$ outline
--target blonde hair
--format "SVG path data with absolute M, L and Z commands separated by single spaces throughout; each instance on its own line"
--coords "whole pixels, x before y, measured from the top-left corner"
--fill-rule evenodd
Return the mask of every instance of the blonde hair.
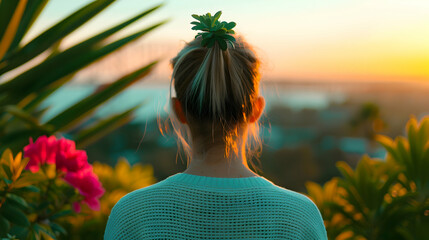
M 189 123 L 200 132 L 202 136 L 207 136 L 206 141 L 214 140 L 214 136 L 221 130 L 227 158 L 232 152 L 238 156 L 239 152 L 236 140 L 238 136 L 238 128 L 247 124 L 246 157 L 248 161 L 253 157 L 259 158 L 262 146 L 259 136 L 259 126 L 258 121 L 248 125 L 247 120 L 253 110 L 255 101 L 259 95 L 259 83 L 260 79 L 259 68 L 260 62 L 252 49 L 242 37 L 234 35 L 236 41 L 228 46 L 227 50 L 223 51 L 216 42 L 212 48 L 202 47 L 200 36 L 188 43 L 171 61 L 173 71 L 170 84 L 169 109 L 169 119 L 178 139 L 178 148 L 182 147 L 187 156 L 188 165 L 191 157 L 192 141 L 191 130 L 179 122 L 173 111 L 171 100 L 173 84 L 176 94 L 176 98 L 180 101 L 183 110 Z M 251 165 L 256 169 L 255 165 L 250 161 Z

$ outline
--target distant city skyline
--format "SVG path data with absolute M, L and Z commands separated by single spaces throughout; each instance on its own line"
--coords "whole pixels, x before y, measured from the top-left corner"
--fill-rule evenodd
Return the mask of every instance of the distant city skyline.
M 356 80 L 365 81 L 388 80 L 406 80 L 429 81 L 429 29 L 426 25 L 429 21 L 429 1 L 419 0 L 364 0 L 354 1 L 334 0 L 322 1 L 312 0 L 294 1 L 290 0 L 242 1 L 213 0 L 199 1 L 184 0 L 176 1 L 155 1 L 119 0 L 64 41 L 63 46 L 69 46 L 159 3 L 164 3 L 163 7 L 134 25 L 120 35 L 129 34 L 161 20 L 169 18 L 170 22 L 156 30 L 149 35 L 116 53 L 115 57 L 110 56 L 82 71 L 78 76 L 83 81 L 90 78 L 102 81 L 130 71 L 154 59 L 162 59 L 152 77 L 168 83 L 171 71 L 168 61 L 183 47 L 185 41 L 191 41 L 197 32 L 190 29 L 191 14 L 214 13 L 219 10 L 224 11 L 221 20 L 237 22 L 237 32 L 243 35 L 255 48 L 263 63 L 262 72 L 264 78 L 278 80 Z M 24 41 L 29 40 L 61 19 L 91 1 L 88 0 L 70 1 L 51 0 L 46 7 Z M 152 49 L 143 49 L 146 45 Z

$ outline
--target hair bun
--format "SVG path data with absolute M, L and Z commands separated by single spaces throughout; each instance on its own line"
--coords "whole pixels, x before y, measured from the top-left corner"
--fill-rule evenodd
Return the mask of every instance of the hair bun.
M 187 124 L 182 124 L 174 113 L 170 115 L 171 124 L 178 137 L 178 144 L 182 146 L 189 160 L 192 155 L 193 140 L 197 139 L 201 143 L 211 145 L 215 142 L 225 144 L 225 157 L 232 153 L 237 156 L 243 152 L 238 140 L 246 137 L 245 145 L 247 149 L 246 158 L 250 159 L 254 154 L 259 155 L 258 150 L 262 147 L 258 132 L 259 126 L 257 121 L 250 121 L 254 111 L 259 94 L 259 60 L 253 50 L 243 37 L 236 35 L 233 28 L 237 25 L 233 22 L 222 22 L 218 20 L 222 13 L 218 11 L 213 17 L 210 13 L 203 15 L 192 15 L 197 21 L 192 22 L 192 30 L 200 31 L 194 39 L 190 42 L 171 60 L 173 71 L 171 78 L 170 93 L 173 85 L 176 93 L 176 97 L 180 104 L 186 117 Z M 177 102 L 173 104 L 173 98 L 170 102 L 171 111 L 173 112 Z M 247 135 L 242 135 L 244 128 Z
M 223 12 L 219 11 L 213 16 L 209 13 L 203 15 L 199 15 L 193 14 L 192 17 L 197 20 L 190 23 L 194 25 L 191 30 L 203 31 L 198 33 L 195 37 L 202 36 L 201 46 L 210 48 L 214 46 L 215 42 L 217 42 L 220 48 L 225 51 L 228 46 L 228 42 L 232 47 L 233 45 L 232 43 L 236 41 L 234 37 L 230 34 L 235 34 L 235 31 L 231 29 L 236 26 L 236 22 L 226 22 L 224 21 L 220 22 L 219 19 L 222 13 Z

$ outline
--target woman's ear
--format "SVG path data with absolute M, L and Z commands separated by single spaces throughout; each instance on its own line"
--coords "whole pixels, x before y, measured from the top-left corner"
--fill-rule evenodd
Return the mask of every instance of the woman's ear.
M 249 119 L 249 123 L 253 123 L 257 121 L 260 117 L 264 109 L 265 105 L 265 99 L 261 96 L 260 96 L 256 99 L 254 107 L 253 112 Z
M 179 120 L 182 124 L 187 124 L 187 121 L 182 107 L 181 103 L 177 98 L 173 97 L 172 100 L 173 108 L 176 115 Z

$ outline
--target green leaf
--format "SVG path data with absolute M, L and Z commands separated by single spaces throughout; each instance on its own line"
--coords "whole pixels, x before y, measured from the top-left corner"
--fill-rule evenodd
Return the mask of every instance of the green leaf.
M 345 189 L 347 193 L 347 195 L 345 199 L 356 209 L 356 211 L 362 214 L 364 219 L 368 220 L 369 218 L 364 209 L 365 204 L 355 186 L 350 184 L 351 183 L 346 183 L 342 181 L 341 180 L 339 185 Z
M 19 108 L 14 105 L 9 105 L 1 108 L 2 112 L 6 112 L 24 121 L 33 125 L 39 125 L 38 120 L 36 119 L 26 112 Z
M 220 29 L 215 32 L 215 33 L 217 36 L 221 36 L 226 34 L 226 30 L 223 28 Z
M 30 223 L 25 214 L 19 209 L 6 202 L 5 202 L 1 208 L 0 207 L 0 212 L 3 216 L 4 217 L 12 223 L 17 224 L 17 225 L 26 227 L 30 226 Z
M 400 157 L 398 153 L 395 148 L 394 148 L 392 139 L 383 135 L 378 135 L 378 133 L 375 137 L 375 140 L 383 146 L 387 151 L 395 160 L 395 161 L 399 161 Z
M 1 177 L 2 180 L 8 185 L 12 183 L 12 180 L 10 180 L 4 177 Z
M 72 210 L 68 209 L 67 210 L 63 210 L 57 213 L 56 213 L 49 218 L 51 221 L 52 219 L 52 221 L 62 217 L 70 216 L 74 215 L 74 212 Z
M 46 235 L 55 240 L 56 239 L 55 232 L 54 234 L 48 225 L 43 225 L 35 223 L 33 226 L 33 229 L 37 232 L 42 235 Z
M 202 39 L 201 44 L 201 46 L 206 46 L 208 42 L 210 39 L 208 38 L 204 39 Z
M 411 160 L 411 157 L 405 146 L 405 144 L 407 141 L 406 139 L 401 136 L 398 136 L 397 139 L 397 149 L 399 153 L 398 155 L 400 156 L 400 164 L 405 167 L 406 170 L 405 175 L 412 178 L 409 179 L 414 179 L 416 175 L 415 174 L 415 169 Z
M 163 21 L 138 32 L 128 36 L 102 47 L 94 48 L 92 45 L 80 44 L 70 49 L 47 60 L 35 67 L 23 73 L 12 80 L 0 86 L 0 90 L 7 90 L 13 93 L 14 100 L 10 99 L 7 101 L 16 101 L 21 99 L 31 93 L 39 91 L 49 85 L 63 77 L 68 75 L 100 58 L 141 37 L 167 22 Z M 26 88 L 18 87 L 20 86 L 26 86 Z M 39 79 L 38 81 L 34 81 L 34 79 Z
M 48 208 L 50 208 L 48 207 L 52 204 L 48 201 L 43 201 L 45 202 L 37 202 L 38 206 L 34 208 L 38 211 L 42 211 Z
M 76 147 L 80 149 L 84 148 L 90 144 L 96 141 L 107 134 L 124 125 L 130 121 L 134 112 L 144 104 L 142 103 L 121 113 L 110 116 L 92 125 L 85 129 L 80 130 L 76 137 L 74 137 L 76 143 Z
M 220 38 L 217 38 L 217 42 L 218 42 L 221 49 L 225 51 L 227 48 L 227 43 L 225 42 L 226 41 Z
M 3 163 L 7 165 L 7 166 L 11 166 L 13 161 L 13 151 L 12 153 L 11 149 L 7 148 L 6 150 L 2 151 L 3 153 L 1 154 L 0 163 Z
M 338 169 L 345 179 L 351 182 L 354 182 L 354 173 L 353 171 L 347 163 L 342 161 L 338 161 L 336 164 L 337 169 Z
M 162 6 L 162 4 L 156 6 L 141 13 L 103 32 L 84 41 L 49 59 L 40 64 L 21 76 L 10 81 L 0 86 L 0 91 L 5 90 L 16 91 L 18 86 L 20 91 L 22 91 L 22 86 L 28 86 L 29 89 L 34 88 L 35 82 L 34 84 L 34 79 L 42 79 L 46 78 L 49 72 L 54 72 L 57 77 L 55 80 L 57 81 L 71 73 L 83 67 L 110 52 L 108 52 L 95 58 L 89 59 L 84 55 L 94 50 L 96 45 L 110 36 L 127 26 L 157 9 Z M 62 65 L 67 64 L 76 65 L 76 62 L 82 62 L 82 59 L 89 60 L 89 62 L 71 70 L 66 74 L 58 73 L 58 71 Z M 152 26 L 142 31 L 149 31 L 155 28 Z M 155 25 L 161 25 L 166 22 L 162 22 Z M 57 87 L 63 84 L 57 84 L 56 87 Z M 64 84 L 66 81 L 62 81 Z M 43 85 L 44 88 L 47 85 Z M 34 89 L 33 92 L 37 92 Z
M 427 116 L 422 119 L 420 124 L 420 128 L 418 132 L 418 138 L 420 139 L 420 143 L 424 144 L 428 142 L 429 142 L 429 116 Z M 422 149 L 425 146 L 421 146 Z
M 216 39 L 215 38 L 211 38 L 208 40 L 207 47 L 209 48 L 213 47 L 216 41 Z
M 101 91 L 91 95 L 70 107 L 47 122 L 49 124 L 55 126 L 56 131 L 62 130 L 75 123 L 79 121 L 88 114 L 93 111 L 101 104 L 112 97 L 116 95 L 123 90 L 138 80 L 149 74 L 157 62 L 155 61 L 143 67 L 134 72 L 127 75 L 109 85 Z
M 220 11 L 216 12 L 216 14 L 214 15 L 213 22 L 213 26 L 215 22 L 218 21 L 218 20 L 220 17 L 222 13 L 222 11 Z
M 377 199 L 378 203 L 377 203 L 380 207 L 382 203 L 383 203 L 385 194 L 388 193 L 388 192 L 391 187 L 396 181 L 397 177 L 399 174 L 399 172 L 393 172 L 395 173 L 391 173 L 389 177 L 386 181 L 382 186 L 379 191 L 380 192 L 379 197 L 379 199 Z
M 56 81 L 46 89 L 43 90 L 36 93 L 34 93 L 28 96 L 21 102 L 23 110 L 27 111 L 31 111 L 37 108 L 40 104 L 44 100 L 52 94 L 57 90 L 64 84 L 69 81 L 75 76 L 77 72 L 68 75 Z M 45 111 L 42 111 L 39 117 L 39 119 L 44 112 Z M 47 110 L 50 108 L 48 107 L 47 107 L 43 110 Z M 27 101 L 25 100 L 28 99 Z
M 204 39 L 209 38 L 213 36 L 213 33 L 202 33 L 202 36 Z
M 207 15 L 203 17 L 203 21 L 202 21 L 204 25 L 208 28 L 211 26 L 211 20 L 210 16 Z
M 27 124 L 32 128 L 41 130 L 46 131 L 51 131 L 52 129 L 53 128 L 48 125 L 41 125 L 38 120 L 24 110 L 21 109 L 13 105 L 3 106 L 3 112 L 4 112 L 8 113 Z
M 29 240 L 41 240 L 41 237 L 40 236 L 36 231 L 32 230 L 31 231 L 27 238 Z
M 27 4 L 27 1 L 18 1 L 19 3 L 15 9 L 13 9 L 13 14 L 9 21 L 5 31 L 3 34 L 2 38 L 0 40 L 0 60 L 4 58 L 5 55 L 10 48 L 10 46 L 14 38 L 18 28 Z
M 193 30 L 204 30 L 205 28 L 205 27 L 201 25 L 198 25 L 191 28 Z
M 41 182 L 42 181 L 46 180 L 46 176 L 39 171 L 40 172 L 33 173 L 29 171 L 24 171 L 26 172 L 23 172 L 18 180 L 14 183 L 14 187 L 16 188 L 20 188 L 24 187 Z
M 54 232 L 60 233 L 64 235 L 67 235 L 67 232 L 63 227 L 56 223 L 52 222 L 48 223 L 50 224 L 50 226 L 54 233 L 56 233 Z
M 417 128 L 417 122 L 415 118 L 411 118 L 408 122 L 407 124 L 407 128 L 409 147 L 412 164 L 414 164 L 416 168 L 422 154 L 421 150 L 423 149 L 418 146 L 422 146 L 423 144 L 419 142 Z
M 27 208 L 29 207 L 26 201 L 21 197 L 11 193 L 8 193 L 6 196 L 7 200 L 9 200 L 12 205 L 16 205 L 23 209 Z
M 31 27 L 34 22 L 40 14 L 48 1 L 49 0 L 29 0 L 31 1 L 27 1 L 26 9 L 25 10 L 19 25 L 13 41 L 12 42 L 9 48 L 8 52 L 6 56 L 16 48 L 18 47 L 21 41 L 25 35 Z
M 227 30 L 230 30 L 236 26 L 236 23 L 234 22 L 230 22 L 226 24 L 225 27 Z
M 83 7 L 44 32 L 17 51 L 12 53 L 0 63 L 0 75 L 34 58 L 54 44 L 54 43 L 63 38 L 81 26 L 104 9 L 111 4 L 114 0 L 101 0 L 99 1 L 94 1 Z
M 429 169 L 429 148 L 427 148 L 423 154 L 422 159 L 423 164 L 422 165 L 420 168 L 420 173 L 422 177 L 422 184 L 424 185 L 429 184 L 429 177 L 427 173 L 426 175 L 426 169 Z
M 56 55 L 60 53 L 61 51 L 60 47 L 61 45 L 62 40 L 63 39 L 59 40 L 53 44 L 50 48 L 50 54 L 45 58 L 47 59 L 51 58 Z
M 222 24 L 218 24 L 216 25 L 212 27 L 211 27 L 209 31 L 211 32 L 215 32 L 224 27 L 223 26 Z
M 343 206 L 338 205 L 337 203 L 331 202 L 327 202 L 326 204 L 329 208 L 330 209 L 335 210 L 333 211 L 339 212 L 343 215 L 348 219 L 352 221 L 355 227 L 361 227 L 362 223 L 360 221 L 356 221 L 351 214 L 345 211 L 343 207 Z
M 19 2 L 20 1 L 10 0 L 2 0 L 4 1 L 0 1 L 0 41 L 1 41 L 12 17 Z
M 195 19 L 199 21 L 201 21 L 201 20 L 200 16 L 196 14 L 192 14 L 191 16 Z
M 222 35 L 221 37 L 228 40 L 232 42 L 235 42 L 236 41 L 235 37 L 232 36 L 228 34 L 224 34 L 226 35 Z
M 1 214 L 0 216 L 0 236 L 5 236 L 7 232 L 8 234 L 10 227 L 10 225 L 9 221 L 7 221 Z
M 366 184 L 369 179 L 369 175 L 368 173 L 369 169 L 366 163 L 366 162 L 368 159 L 367 155 L 364 155 L 360 161 L 358 163 L 356 168 L 355 173 L 356 184 L 361 196 L 366 200 L 365 198 L 366 198 L 368 194 L 364 194 L 367 189 L 367 184 Z
M 40 191 L 40 189 L 32 185 L 28 185 L 30 186 L 26 186 L 19 189 L 22 190 L 30 192 L 39 193 Z
M 9 180 L 12 179 L 12 174 L 9 166 L 3 163 L 1 165 L 3 169 L 3 171 L 4 171 L 6 175 Z

